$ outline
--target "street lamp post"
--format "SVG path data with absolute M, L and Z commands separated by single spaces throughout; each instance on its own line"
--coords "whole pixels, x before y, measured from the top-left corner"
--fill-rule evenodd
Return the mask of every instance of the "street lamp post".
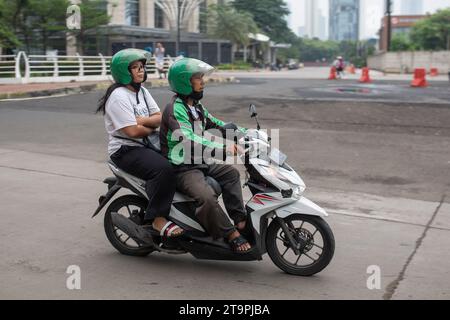
M 387 23 L 387 51 L 389 52 L 391 48 L 392 29 L 392 22 L 391 18 L 392 10 L 392 0 L 386 0 L 386 5 Z
M 180 4 L 181 0 L 174 0 L 177 1 L 177 32 L 176 49 L 176 56 L 178 56 L 180 51 L 180 46 L 181 42 L 180 41 L 180 19 L 181 15 L 180 8 Z

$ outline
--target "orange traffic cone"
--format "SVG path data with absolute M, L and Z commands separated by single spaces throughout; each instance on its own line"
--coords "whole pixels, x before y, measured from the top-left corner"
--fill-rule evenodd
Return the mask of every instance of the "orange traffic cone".
M 413 82 L 411 84 L 412 87 L 427 87 L 428 85 L 427 81 L 426 80 L 426 70 L 422 68 L 418 68 L 420 69 L 415 69 L 414 78 Z
M 434 77 L 439 75 L 438 69 L 436 68 L 431 68 L 430 72 L 430 76 Z
M 330 71 L 330 74 L 328 80 L 337 80 L 337 74 L 336 76 L 337 71 L 336 67 L 333 66 Z
M 355 74 L 356 72 L 355 66 L 354 65 L 350 65 L 348 69 L 350 74 Z
M 359 81 L 359 82 L 364 83 L 371 83 L 372 81 L 370 77 L 370 72 L 369 68 L 366 67 L 362 69 L 362 75 Z

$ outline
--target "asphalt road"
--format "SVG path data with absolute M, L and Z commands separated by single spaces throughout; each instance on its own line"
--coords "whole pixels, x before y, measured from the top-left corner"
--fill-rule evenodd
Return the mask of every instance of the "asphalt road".
M 204 103 L 215 116 L 249 127 L 255 125 L 247 110 L 250 103 L 257 105 L 261 126 L 270 129 L 280 129 L 281 149 L 289 156 L 288 161 L 301 175 L 308 187 L 306 196 L 325 208 L 330 214 L 328 221 L 336 235 L 336 254 L 330 266 L 318 275 L 310 278 L 297 278 L 281 273 L 266 255 L 263 262 L 244 263 L 199 261 L 189 256 L 170 256 L 156 253 L 142 259 L 122 256 L 115 252 L 104 235 L 101 218 L 90 219 L 98 198 L 105 188 L 101 180 L 110 174 L 104 163 L 106 159 L 106 139 L 102 117 L 93 113 L 101 92 L 55 98 L 24 101 L 0 102 L 0 204 L 2 219 L 0 237 L 6 249 L 0 253 L 0 298 L 107 298 L 184 299 L 188 294 L 191 299 L 354 299 L 450 298 L 450 255 L 448 249 L 450 238 L 450 93 L 448 83 L 434 83 L 430 88 L 411 89 L 406 82 L 385 82 L 361 86 L 356 81 L 333 82 L 329 81 L 240 78 L 240 83 L 208 87 Z M 66 270 L 69 265 L 79 265 L 82 272 L 82 290 L 66 289 Z M 382 288 L 370 291 L 366 285 L 370 265 L 380 266 Z M 170 100 L 170 92 L 164 88 L 150 90 L 161 107 Z

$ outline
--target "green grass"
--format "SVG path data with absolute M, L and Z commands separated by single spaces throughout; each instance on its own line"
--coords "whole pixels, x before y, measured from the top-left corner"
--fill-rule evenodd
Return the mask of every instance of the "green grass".
M 252 67 L 250 63 L 248 63 L 241 61 L 235 61 L 234 63 L 230 64 L 221 64 L 216 67 L 219 70 L 248 70 L 252 69 Z

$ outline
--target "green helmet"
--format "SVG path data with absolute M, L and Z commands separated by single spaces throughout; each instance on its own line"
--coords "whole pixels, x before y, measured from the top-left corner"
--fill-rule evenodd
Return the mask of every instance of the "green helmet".
M 184 95 L 190 95 L 193 91 L 191 83 L 191 79 L 193 75 L 201 73 L 202 74 L 207 75 L 211 74 L 214 70 L 214 68 L 208 64 L 202 61 L 196 59 L 190 58 L 183 58 L 173 63 L 169 70 L 168 79 L 171 89 L 176 93 Z
M 150 59 L 151 55 L 149 52 L 143 50 L 137 49 L 125 49 L 116 53 L 112 58 L 110 66 L 112 76 L 116 82 L 125 85 L 129 85 L 132 81 L 132 77 L 129 68 L 130 64 L 136 61 L 142 61 L 145 67 L 146 62 Z

